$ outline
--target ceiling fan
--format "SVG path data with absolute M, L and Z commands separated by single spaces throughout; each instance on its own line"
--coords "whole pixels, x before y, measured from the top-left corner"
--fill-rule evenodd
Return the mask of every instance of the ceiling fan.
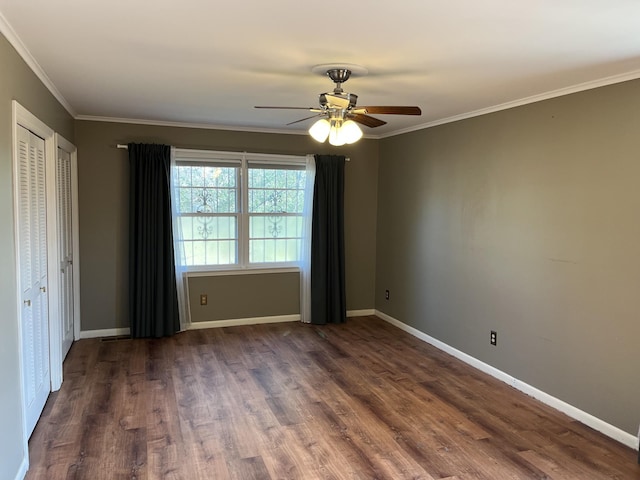
M 373 128 L 385 125 L 387 122 L 371 116 L 368 114 L 417 115 L 421 115 L 421 109 L 416 106 L 368 106 L 360 107 L 356 106 L 358 95 L 344 92 L 342 86 L 351 76 L 352 70 L 345 67 L 328 68 L 325 73 L 335 84 L 333 91 L 319 94 L 319 107 L 311 107 L 254 106 L 255 108 L 268 109 L 288 109 L 307 110 L 316 114 L 288 123 L 290 125 L 314 118 L 321 117 L 309 130 L 310 135 L 319 142 L 324 142 L 328 137 L 330 143 L 337 146 L 357 142 L 362 136 L 362 132 L 357 123 Z

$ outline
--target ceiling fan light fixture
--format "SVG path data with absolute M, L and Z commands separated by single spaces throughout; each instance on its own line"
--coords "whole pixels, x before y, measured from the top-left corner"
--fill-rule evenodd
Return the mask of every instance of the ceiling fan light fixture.
M 328 120 L 323 118 L 314 123 L 309 129 L 308 131 L 312 138 L 320 143 L 322 143 L 329 137 L 330 133 L 331 126 Z
M 342 121 L 336 120 L 331 120 L 331 126 L 329 136 L 329 143 L 334 146 L 341 146 L 347 143 L 342 126 Z
M 353 120 L 346 120 L 342 125 L 341 129 L 341 134 L 345 140 L 345 143 L 352 144 L 356 142 L 362 138 L 363 134 L 362 130 L 359 127 Z
M 318 142 L 322 143 L 328 139 L 330 144 L 334 146 L 340 146 L 357 142 L 363 136 L 363 132 L 355 122 L 351 120 L 344 120 L 338 117 L 329 119 L 320 119 L 311 126 L 308 131 L 312 138 Z
M 317 114 L 285 124 L 288 126 L 314 118 L 323 117 L 312 125 L 308 131 L 312 138 L 320 143 L 324 142 L 328 139 L 330 144 L 336 146 L 347 144 L 353 144 L 363 137 L 363 132 L 357 123 L 372 128 L 384 126 L 387 122 L 371 116 L 368 114 L 399 115 L 421 115 L 421 107 L 413 106 L 376 106 L 356 107 L 358 96 L 352 93 L 345 93 L 341 85 L 354 75 L 365 75 L 369 72 L 363 67 L 351 64 L 334 65 L 330 64 L 323 64 L 313 67 L 312 71 L 318 74 L 327 75 L 335 84 L 333 91 L 319 94 L 319 107 L 256 106 L 256 108 L 307 110 Z

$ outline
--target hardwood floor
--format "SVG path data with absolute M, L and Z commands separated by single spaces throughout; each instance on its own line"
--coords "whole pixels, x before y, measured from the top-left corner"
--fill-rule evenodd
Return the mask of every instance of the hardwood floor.
M 636 453 L 451 357 L 375 317 L 350 318 L 347 324 L 322 327 L 291 323 L 190 331 L 162 340 L 82 340 L 74 344 L 65 363 L 63 389 L 51 395 L 30 442 L 31 466 L 27 479 L 405 479 L 640 479 Z

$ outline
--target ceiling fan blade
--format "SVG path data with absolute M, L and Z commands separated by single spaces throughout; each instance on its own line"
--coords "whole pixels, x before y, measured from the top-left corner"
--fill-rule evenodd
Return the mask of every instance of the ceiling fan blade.
M 386 114 L 409 115 L 421 115 L 421 109 L 416 106 L 363 106 L 357 108 L 353 110 L 354 113 L 371 114 Z
M 261 109 L 288 109 L 305 110 L 315 112 L 321 112 L 322 110 L 316 107 L 296 107 L 276 106 L 254 106 L 254 108 Z
M 326 93 L 325 96 L 326 99 L 331 106 L 340 108 L 344 109 L 348 108 L 350 104 L 350 100 L 348 98 L 344 98 L 340 96 Z
M 291 122 L 286 124 L 287 126 L 291 125 L 308 120 L 310 119 L 319 117 L 324 115 L 323 113 L 319 113 L 317 114 L 312 116 L 306 117 L 302 119 Z
M 352 114 L 348 116 L 356 122 L 372 128 L 384 125 L 388 122 L 386 122 L 378 119 L 367 115 L 361 114 Z

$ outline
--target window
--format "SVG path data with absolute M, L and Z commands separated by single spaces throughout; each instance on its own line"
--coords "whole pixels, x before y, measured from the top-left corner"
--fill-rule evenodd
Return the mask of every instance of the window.
M 249 231 L 249 263 L 282 262 L 293 262 L 299 259 L 301 250 L 306 176 L 303 167 L 290 168 L 282 167 L 255 166 L 250 165 L 248 171 L 248 195 Z
M 176 188 L 178 207 L 180 214 L 180 226 L 182 230 L 182 240 L 187 266 L 200 265 L 225 265 L 237 263 L 238 255 L 237 241 L 240 209 L 239 192 L 240 167 L 211 164 L 199 164 L 178 163 L 174 173 L 177 177 Z
M 182 236 L 178 243 L 183 246 L 186 265 L 189 269 L 235 268 L 291 264 L 298 261 L 301 255 L 306 180 L 305 157 L 296 157 L 187 150 L 176 149 L 176 165 L 174 171 L 174 194 Z

